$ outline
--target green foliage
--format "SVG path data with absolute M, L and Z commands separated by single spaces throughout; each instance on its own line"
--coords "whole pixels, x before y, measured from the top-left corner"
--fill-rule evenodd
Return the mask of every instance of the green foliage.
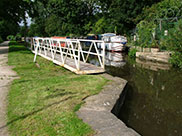
M 60 35 L 66 35 L 66 34 L 65 32 L 69 30 L 66 30 L 67 28 L 66 22 L 65 24 L 62 23 L 60 17 L 56 15 L 53 15 L 51 16 L 47 19 L 45 27 L 45 31 L 49 36 Z
M 161 2 L 154 4 L 149 8 L 150 7 L 145 7 L 142 13 L 138 16 L 137 16 L 136 20 L 138 21 L 140 20 L 144 20 L 149 22 L 156 19 L 163 18 L 177 17 L 181 16 L 181 11 L 182 5 L 181 0 L 162 0 Z
M 7 40 L 12 41 L 16 40 L 15 39 L 15 36 L 11 35 L 8 35 L 7 38 Z
M 131 32 L 129 31 L 136 27 L 136 23 L 140 21 L 139 18 L 136 22 L 136 17 L 142 13 L 142 9 L 147 6 L 149 6 L 161 0 L 144 0 L 139 3 L 135 0 L 127 0 L 123 1 L 119 0 L 73 0 L 46 0 L 48 1 L 42 0 L 2 0 L 0 7 L 0 22 L 3 21 L 11 22 L 11 24 L 5 23 L 4 22 L 5 26 L 0 24 L 0 36 L 4 39 L 9 35 L 16 35 L 17 32 L 20 32 L 23 37 L 30 36 L 56 36 L 54 35 L 63 36 L 67 36 L 71 34 L 78 35 L 86 35 L 89 33 L 99 33 L 114 32 L 118 34 L 125 34 Z M 26 19 L 26 12 L 32 19 L 32 25 L 28 29 Z M 20 31 L 18 28 L 18 24 L 22 21 L 24 22 L 24 27 L 20 27 Z
M 181 39 L 182 35 L 182 20 L 180 20 L 175 24 L 174 28 L 169 29 L 168 35 L 164 40 L 163 44 L 165 45 L 163 46 L 167 46 L 168 50 L 170 50 L 176 52 L 182 52 L 182 37 Z
M 135 58 L 136 56 L 137 49 L 133 48 L 129 50 L 128 56 L 131 58 Z
M 131 30 L 135 28 L 137 23 L 142 20 L 140 19 L 137 20 L 137 18 L 142 12 L 144 7 L 151 6 L 151 5 L 160 1 L 162 0 L 143 0 L 139 2 L 136 0 L 123 0 L 125 1 L 117 0 L 113 0 L 110 6 L 109 11 L 109 17 L 111 18 L 111 22 L 109 22 L 118 28 L 118 30 L 117 30 L 119 34 L 128 33 L 129 33 L 129 30 Z
M 152 33 L 156 32 L 155 31 L 156 25 L 154 23 L 143 21 L 141 21 L 137 26 L 137 30 L 138 38 L 137 42 L 139 46 L 144 47 L 150 47 L 155 45 L 152 45 L 156 43 L 155 42 L 153 39 Z
M 157 4 L 155 4 L 150 8 L 146 8 L 142 14 L 140 16 L 140 20 L 143 16 L 144 20 L 140 22 L 137 26 L 138 30 L 137 34 L 139 35 L 139 39 L 136 43 L 143 47 L 152 47 L 159 46 L 161 50 L 166 50 L 172 51 L 172 55 L 170 61 L 170 62 L 173 66 L 182 68 L 182 20 L 176 21 L 176 23 L 174 17 L 181 17 L 182 13 L 180 9 L 182 8 L 182 4 L 180 0 L 165 0 Z M 168 35 L 164 35 L 164 34 L 166 30 L 168 31 Z M 154 41 L 152 34 L 155 33 L 155 39 Z M 170 22 L 170 18 L 173 18 L 172 22 Z M 161 22 L 158 20 L 161 19 Z
M 53 36 L 55 35 L 64 36 L 72 34 L 77 35 L 86 35 L 89 33 L 97 33 L 97 34 L 109 32 L 114 32 L 118 34 L 125 34 L 130 32 L 128 31 L 135 27 L 136 23 L 135 19 L 141 12 L 144 7 L 160 1 L 161 0 L 145 0 L 139 3 L 135 0 L 131 1 L 129 0 L 125 1 L 115 0 L 85 0 L 71 0 L 68 1 L 64 0 L 51 0 L 45 1 L 37 0 L 33 2 L 34 6 L 34 10 L 33 23 L 29 30 L 28 35 L 35 36 Z
M 21 41 L 21 40 L 22 37 L 20 33 L 17 33 L 15 37 L 16 41 Z
M 167 37 L 163 40 L 161 44 L 169 50 L 173 52 L 170 60 L 170 63 L 174 66 L 182 68 L 182 37 L 181 39 L 182 35 L 182 20 L 179 20 L 175 25 L 173 29 L 172 27 L 169 31 L 169 33 Z
M 16 35 L 16 34 L 19 30 L 19 23 L 22 21 L 26 22 L 26 14 L 27 12 L 30 16 L 32 11 L 33 12 L 31 4 L 32 4 L 32 1 L 30 0 L 1 0 L 0 9 L 0 35 L 4 41 L 8 35 Z
M 31 13 L 31 0 L 25 0 L 27 1 L 23 0 L 1 0 L 0 9 L 0 20 L 3 20 L 12 21 L 16 23 L 21 22 L 25 17 L 26 12 Z
M 0 43 L 4 42 L 3 41 L 3 40 L 0 36 Z
M 6 41 L 7 36 L 10 35 L 16 35 L 17 31 L 19 30 L 18 26 L 15 22 L 11 21 L 4 20 L 0 21 L 0 35 L 4 41 L 5 39 Z
M 44 36 L 48 36 L 48 35 L 45 31 L 45 26 L 44 22 L 40 21 L 36 22 L 38 23 L 33 23 L 31 24 L 28 32 L 28 36 L 31 37 L 38 36 L 43 37 Z
M 138 45 L 142 47 L 158 47 L 163 50 L 169 49 L 170 48 L 168 47 L 173 44 L 169 44 L 169 42 L 171 42 L 175 40 L 171 38 L 170 37 L 171 41 L 166 40 L 170 38 L 164 34 L 166 30 L 170 30 L 172 28 L 177 29 L 175 28 L 175 24 L 174 22 L 170 22 L 169 18 L 173 17 L 177 17 L 182 15 L 182 14 L 179 9 L 181 9 L 182 8 L 182 4 L 179 0 L 175 1 L 174 0 L 168 1 L 169 0 L 165 0 L 161 2 L 153 5 L 151 8 L 145 8 L 143 13 L 139 16 L 138 16 L 141 20 L 142 16 L 144 19 L 137 24 L 137 33 L 138 39 L 135 45 Z M 161 19 L 161 23 L 160 21 Z
M 54 35 L 65 36 L 71 34 L 80 35 L 84 35 L 88 33 L 88 31 L 86 31 L 85 26 L 90 21 L 89 19 L 93 17 L 89 15 L 89 10 L 85 1 L 79 0 L 76 1 L 74 0 L 67 1 L 63 0 L 50 0 L 46 2 L 44 1 L 39 1 L 39 0 L 34 2 L 35 9 L 34 7 L 34 9 L 36 13 L 37 13 L 35 17 L 33 17 L 34 23 L 30 29 L 34 28 L 32 29 L 34 30 L 30 30 L 29 35 L 46 36 L 56 36 Z
M 174 52 L 171 56 L 170 60 L 168 61 L 175 67 L 177 67 L 182 69 L 182 52 Z
M 114 26 L 110 24 L 110 22 L 111 20 L 104 17 L 101 18 L 97 21 L 93 27 L 92 32 L 92 33 L 99 34 L 105 33 L 108 32 L 114 32 Z

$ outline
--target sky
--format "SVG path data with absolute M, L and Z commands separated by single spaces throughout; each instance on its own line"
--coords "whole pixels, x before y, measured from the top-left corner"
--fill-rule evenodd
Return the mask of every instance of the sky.
M 29 17 L 27 13 L 26 12 L 26 17 L 27 17 L 26 21 L 28 26 L 30 26 L 31 22 L 31 18 Z M 25 25 L 24 24 L 23 21 L 20 23 L 18 24 L 21 26 Z

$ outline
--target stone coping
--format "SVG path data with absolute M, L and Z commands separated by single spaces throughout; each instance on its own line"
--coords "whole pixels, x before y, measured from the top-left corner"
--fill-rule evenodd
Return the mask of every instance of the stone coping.
M 166 63 L 168 63 L 169 57 L 170 59 L 170 54 L 172 53 L 169 52 L 136 52 L 136 57 L 139 57 L 137 58 L 142 59 L 152 61 Z
M 113 114 L 111 112 L 116 103 L 124 89 L 127 83 L 127 81 L 123 79 L 117 77 L 113 77 L 107 74 L 103 74 L 103 76 L 107 79 L 111 80 L 108 84 L 104 86 L 103 90 L 97 95 L 94 95 L 89 97 L 85 99 L 85 103 L 80 109 L 77 113 L 78 117 L 82 119 L 85 123 L 89 124 L 96 133 L 95 136 L 138 136 L 140 135 L 133 130 L 134 129 L 129 128 L 120 120 Z

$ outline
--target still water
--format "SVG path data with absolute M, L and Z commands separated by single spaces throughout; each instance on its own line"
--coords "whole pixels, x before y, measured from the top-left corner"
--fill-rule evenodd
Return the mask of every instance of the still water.
M 118 109 L 118 116 L 127 126 L 132 128 L 142 135 L 147 136 L 182 136 L 182 71 L 175 69 L 171 68 L 168 64 L 155 63 L 142 61 L 138 60 L 129 60 L 125 55 L 118 53 L 114 53 L 106 52 L 106 70 L 108 74 L 126 79 L 128 83 L 125 89 L 126 93 L 125 100 L 122 108 Z M 93 63 L 95 63 L 93 59 Z

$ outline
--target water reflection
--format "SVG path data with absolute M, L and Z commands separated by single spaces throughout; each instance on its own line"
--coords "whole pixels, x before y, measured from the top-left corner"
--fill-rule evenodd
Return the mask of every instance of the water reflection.
M 107 57 L 108 61 L 106 64 L 106 69 L 107 73 L 111 74 L 111 75 L 120 77 L 128 80 L 128 84 L 126 88 L 126 95 L 124 103 L 122 108 L 118 109 L 118 117 L 126 123 L 130 127 L 134 129 L 142 135 L 147 136 L 182 136 L 182 75 L 182 71 L 171 68 L 165 64 L 156 63 L 148 62 L 143 62 L 139 60 L 133 61 L 128 59 L 121 54 L 122 57 L 114 57 L 120 55 L 112 53 L 108 53 Z M 112 62 L 118 62 L 120 63 L 111 63 Z
M 105 65 L 108 66 L 121 67 L 125 65 L 126 63 L 125 58 L 125 54 L 118 53 L 116 52 L 105 52 Z M 95 59 L 97 58 L 93 56 L 91 60 L 88 61 L 92 64 L 93 64 L 97 66 L 99 66 L 99 62 L 98 59 Z M 102 53 L 101 49 L 100 52 L 101 53 Z
M 170 64 L 164 63 L 153 62 L 151 61 L 141 60 L 137 58 L 136 59 L 136 65 L 140 67 L 152 70 L 156 71 L 161 70 L 169 70 L 171 66 Z
M 168 66 L 166 71 L 161 63 L 160 67 L 149 69 L 153 66 L 149 67 L 142 67 L 136 63 L 132 62 L 128 60 L 126 64 L 122 67 L 107 67 L 107 72 L 112 75 L 121 77 L 129 81 L 128 83 L 127 92 L 125 100 L 123 107 L 119 109 L 119 118 L 125 122 L 128 126 L 134 128 L 136 131 L 145 136 L 181 136 L 182 134 L 182 76 L 182 72 L 175 69 L 170 69 Z M 162 68 L 164 70 L 158 70 Z
M 106 52 L 105 55 L 105 65 L 109 66 L 120 67 L 125 65 L 126 63 L 126 61 L 124 59 L 124 54 L 119 53 L 115 52 Z

